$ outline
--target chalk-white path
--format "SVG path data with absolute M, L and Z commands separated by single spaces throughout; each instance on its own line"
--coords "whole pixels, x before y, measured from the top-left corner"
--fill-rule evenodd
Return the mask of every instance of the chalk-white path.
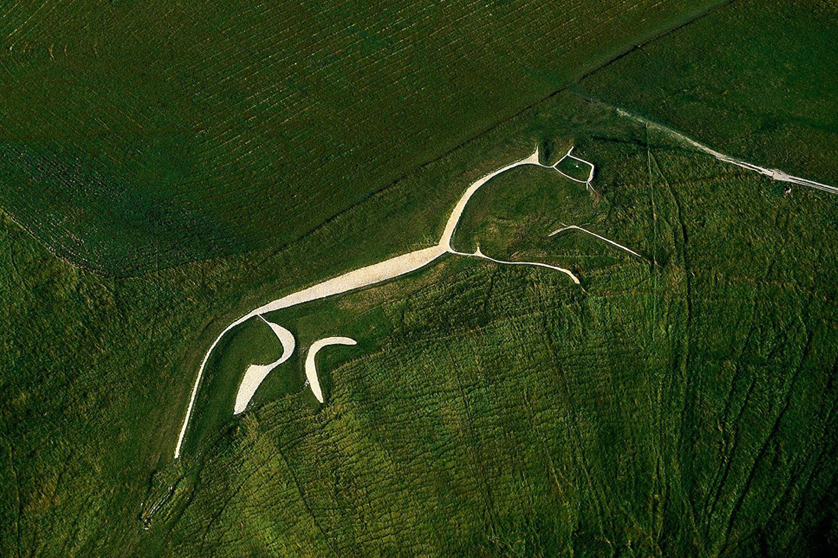
M 255 309 L 236 320 L 223 329 L 210 346 L 202 361 L 191 393 L 190 400 L 174 453 L 175 460 L 179 457 L 202 377 L 210 355 L 224 335 L 233 328 L 256 316 L 373 285 L 416 271 L 447 253 L 463 255 L 452 248 L 451 242 L 456 228 L 468 202 L 479 189 L 493 178 L 518 166 L 531 165 L 558 170 L 553 166 L 544 165 L 539 162 L 539 153 L 537 148 L 531 155 L 500 168 L 480 178 L 471 184 L 457 202 L 447 222 L 441 238 L 437 245 L 415 251 L 355 270 L 277 299 Z M 258 387 L 270 371 L 287 358 L 285 350 L 289 335 L 294 338 L 288 330 L 281 328 L 282 332 L 273 329 L 285 348 L 279 361 L 266 365 L 257 365 L 248 368 L 236 398 L 235 412 L 240 414 L 244 410 Z M 577 285 L 579 281 L 569 271 L 544 264 L 535 264 L 568 273 Z M 508 262 L 492 260 L 499 264 L 528 265 L 523 262 Z M 474 254 L 465 255 L 490 259 L 486 256 Z
M 669 127 L 654 122 L 621 109 L 617 108 L 617 114 L 644 124 L 649 127 L 663 131 L 685 142 L 699 150 L 714 157 L 718 160 L 767 176 L 777 181 L 791 183 L 821 190 L 833 194 L 838 194 L 838 188 L 833 186 L 790 175 L 779 169 L 771 169 L 758 166 L 716 151 Z
M 315 361 L 317 353 L 326 346 L 335 345 L 356 345 L 357 343 L 354 339 L 346 337 L 327 337 L 314 342 L 309 349 L 305 364 L 305 371 L 307 379 L 314 395 L 321 404 L 324 401 L 318 378 Z
M 591 231 L 575 225 L 571 225 L 560 228 L 547 235 L 551 237 L 564 231 L 569 230 L 576 230 L 581 231 L 595 237 L 608 243 L 633 255 L 642 259 L 646 259 L 642 255 L 618 243 Z

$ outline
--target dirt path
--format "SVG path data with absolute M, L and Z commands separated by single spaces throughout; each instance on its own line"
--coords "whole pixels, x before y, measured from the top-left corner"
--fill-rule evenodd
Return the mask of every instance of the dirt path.
M 716 151 L 671 128 L 654 122 L 619 108 L 614 107 L 619 115 L 662 131 L 681 140 L 702 152 L 710 155 L 719 160 L 769 177 L 777 181 L 791 183 L 824 191 L 833 194 L 838 194 L 838 187 L 833 186 L 790 175 L 779 169 L 771 169 L 758 166 Z
M 427 265 L 446 253 L 482 258 L 506 265 L 536 265 L 567 273 L 575 283 L 579 284 L 578 279 L 568 270 L 544 264 L 525 262 L 507 262 L 493 259 L 480 253 L 466 254 L 455 251 L 450 243 L 470 198 L 485 184 L 493 178 L 518 166 L 531 165 L 558 170 L 553 166 L 544 165 L 539 162 L 538 148 L 529 156 L 507 165 L 480 178 L 471 184 L 458 201 L 446 223 L 441 239 L 437 245 L 408 253 L 349 272 L 277 299 L 255 309 L 225 327 L 212 343 L 201 363 L 191 394 L 190 400 L 174 453 L 174 458 L 178 459 L 193 410 L 199 387 L 207 361 L 222 337 L 233 328 L 252 318 L 263 314 L 359 289 L 386 281 L 415 271 Z M 279 360 L 267 365 L 251 365 L 245 374 L 237 395 L 234 413 L 238 414 L 243 411 L 261 383 L 271 370 L 289 358 L 294 349 L 294 336 L 286 329 L 266 321 L 283 344 L 283 355 Z M 322 401 L 322 394 L 317 398 Z

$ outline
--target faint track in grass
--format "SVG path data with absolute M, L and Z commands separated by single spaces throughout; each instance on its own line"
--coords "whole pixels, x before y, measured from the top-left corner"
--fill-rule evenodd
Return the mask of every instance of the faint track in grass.
M 615 111 L 618 115 L 662 132 L 718 160 L 768 177 L 775 181 L 793 184 L 820 190 L 831 194 L 838 195 L 838 187 L 791 175 L 782 170 L 762 167 L 717 151 L 668 126 L 656 122 L 600 100 L 585 96 L 580 96 L 586 101 Z

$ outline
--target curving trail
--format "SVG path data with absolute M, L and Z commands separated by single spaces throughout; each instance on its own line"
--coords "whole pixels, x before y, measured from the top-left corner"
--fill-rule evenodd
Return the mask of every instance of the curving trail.
M 309 349 L 305 364 L 305 371 L 307 379 L 314 395 L 321 404 L 324 401 L 317 374 L 315 361 L 317 353 L 326 346 L 337 345 L 343 345 L 352 346 L 358 344 L 354 339 L 346 337 L 327 337 L 314 342 Z
M 191 394 L 190 400 L 174 453 L 174 459 L 178 459 L 194 406 L 202 376 L 211 353 L 225 334 L 235 327 L 252 318 L 263 314 L 359 289 L 389 280 L 415 271 L 427 265 L 446 253 L 482 258 L 506 265 L 536 265 L 567 273 L 575 283 L 579 284 L 578 279 L 567 270 L 545 264 L 522 262 L 507 262 L 490 258 L 482 254 L 464 254 L 454 250 L 451 243 L 455 230 L 470 199 L 481 187 L 495 177 L 518 166 L 531 165 L 558 170 L 555 166 L 544 165 L 539 162 L 539 153 L 537 148 L 531 155 L 500 168 L 480 178 L 471 184 L 458 201 L 448 219 L 440 241 L 437 245 L 407 253 L 387 260 L 352 271 L 274 300 L 247 313 L 224 328 L 210 346 L 200 366 Z M 283 344 L 283 355 L 279 360 L 267 365 L 251 365 L 246 372 L 236 398 L 234 414 L 243 412 L 260 384 L 271 370 L 289 358 L 294 349 L 294 337 L 288 330 L 265 320 Z M 322 393 L 318 399 L 322 401 Z

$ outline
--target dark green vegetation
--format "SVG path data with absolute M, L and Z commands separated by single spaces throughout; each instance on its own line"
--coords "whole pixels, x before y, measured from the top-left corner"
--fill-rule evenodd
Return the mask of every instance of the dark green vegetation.
M 567 1 L 551 5 L 531 0 L 504 2 L 482 9 L 472 1 L 400 3 L 365 0 L 261 4 L 245 2 L 135 2 L 108 4 L 87 0 L 68 7 L 55 2 L 35 8 L 19 2 L 0 15 L 0 204 L 56 254 L 108 275 L 126 276 L 199 259 L 289 244 L 427 162 L 435 160 L 634 45 L 691 18 L 719 1 L 666 0 L 662 2 Z
M 574 238 L 580 233 L 567 233 L 559 238 L 548 237 L 550 233 L 568 223 L 602 228 L 607 215 L 603 210 L 606 206 L 598 196 L 592 197 L 583 185 L 563 178 L 555 170 L 532 167 L 524 167 L 514 169 L 494 179 L 475 195 L 464 214 L 454 239 L 454 248 L 462 252 L 473 253 L 479 245 L 483 253 L 496 259 L 507 260 L 539 261 L 577 270 L 590 269 L 592 263 L 586 260 L 600 255 L 620 257 L 619 253 L 601 242 L 586 238 Z
M 761 2 L 737 1 L 631 53 L 604 71 L 597 72 L 581 82 L 583 94 L 607 101 L 679 130 L 718 150 L 757 164 L 782 169 L 792 174 L 817 176 L 828 184 L 838 183 L 838 168 L 829 154 L 835 152 L 835 139 L 838 134 L 838 95 L 828 93 L 838 88 L 838 73 L 828 61 L 838 59 L 835 23 L 838 11 L 834 3 L 811 0 L 796 2 Z
M 323 135 L 279 138 L 263 132 L 269 117 L 243 118 L 228 133 L 241 139 L 214 145 L 215 166 L 186 167 L 180 183 L 168 155 L 216 132 L 130 133 L 74 134 L 86 123 L 120 116 L 92 94 L 87 105 L 70 97 L 2 97 L 0 128 L 6 135 L 0 201 L 40 239 L 65 238 L 47 247 L 87 268 L 116 246 L 160 245 L 141 256 L 115 260 L 118 274 L 155 269 L 129 278 L 102 277 L 61 261 L 6 216 L 0 222 L 0 396 L 0 556 L 522 555 L 827 556 L 838 544 L 836 405 L 838 401 L 838 198 L 800 188 L 785 196 L 777 183 L 709 158 L 618 115 L 605 105 L 615 105 L 670 125 L 717 149 L 824 182 L 836 183 L 833 81 L 804 52 L 828 54 L 837 14 L 821 4 L 733 2 L 593 73 L 570 92 L 558 94 L 418 169 L 453 146 L 369 131 L 379 170 L 324 166 L 309 202 L 325 192 L 349 198 L 407 176 L 360 203 L 327 201 L 309 210 L 301 187 L 297 207 L 266 203 L 268 189 L 235 170 L 239 156 L 307 154 Z M 302 351 L 268 379 L 243 417 L 229 416 L 245 363 L 271 361 L 280 350 L 262 323 L 249 323 L 227 337 L 208 368 L 182 461 L 170 459 L 197 367 L 216 333 L 239 315 L 279 295 L 381 258 L 435 243 L 456 196 L 479 175 L 528 154 L 539 141 L 553 162 L 571 146 L 597 165 L 596 195 L 548 170 L 522 169 L 489 182 L 467 211 L 454 245 L 507 259 L 535 259 L 569 267 L 582 279 L 582 290 L 562 274 L 451 257 L 397 282 L 271 315 L 296 334 L 301 347 L 326 334 L 355 337 L 359 346 L 326 348 L 319 360 L 326 404 L 320 407 L 303 387 Z M 212 111 L 174 103 L 192 81 L 169 80 L 165 90 L 104 68 L 156 53 L 222 12 L 171 14 L 184 27 L 142 20 L 142 3 L 125 3 L 124 25 L 163 39 L 101 46 L 106 8 L 91 9 L 85 32 L 70 17 L 58 34 L 101 55 L 69 59 L 80 83 L 131 84 L 150 128 L 155 106 L 181 118 L 205 119 Z M 85 179 L 85 196 L 109 196 L 128 216 L 81 218 L 63 199 L 77 200 L 75 186 L 32 177 L 27 196 L 19 177 L 28 167 L 64 177 L 125 175 L 127 182 Z M 497 98 L 480 100 L 447 141 L 456 143 L 524 107 L 515 81 L 492 83 Z M 48 51 L 0 55 L 1 69 L 20 87 L 39 84 L 25 72 L 62 72 L 57 45 L 50 61 Z M 161 208 L 186 207 L 208 237 L 162 225 L 135 232 L 129 224 L 162 199 Z M 67 171 L 67 150 L 134 142 L 160 142 L 134 159 L 111 151 Z M 61 228 L 43 232 L 32 218 L 44 223 L 85 222 L 93 250 L 72 255 Z M 646 262 L 578 233 L 545 236 L 563 223 L 583 225 L 642 253 Z M 20 43 L 46 37 L 11 14 L 2 20 Z M 34 101 L 76 106 L 88 120 L 63 120 Z M 538 66 L 546 74 L 581 75 L 575 59 Z M 255 247 L 263 248 L 166 269 L 164 264 Z M 155 64 L 161 76 L 187 58 L 177 52 Z M 250 203 L 263 217 L 231 226 Z M 706 84 L 700 102 L 688 103 L 689 84 Z M 400 110 L 385 96 L 369 105 L 382 112 Z M 206 96 L 212 107 L 253 100 Z M 533 5 L 518 25 L 543 24 Z M 256 41 L 264 31 L 240 29 L 236 38 Z M 286 224 L 264 217 L 284 206 Z M 30 109 L 31 128 L 13 115 Z M 316 229 L 297 242 L 279 247 L 307 229 Z M 434 110 L 450 109 L 417 93 Z M 170 177 L 156 182 L 141 167 Z M 58 166 L 38 165 L 35 151 Z M 297 128 L 312 135 L 317 119 Z M 30 155 L 8 150 L 17 141 Z M 232 57 L 228 68 L 249 66 Z

